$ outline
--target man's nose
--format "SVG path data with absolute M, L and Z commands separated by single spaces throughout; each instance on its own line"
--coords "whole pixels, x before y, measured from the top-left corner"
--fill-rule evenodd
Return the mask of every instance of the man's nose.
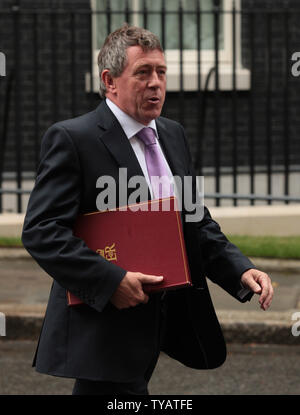
M 151 76 L 149 80 L 148 85 L 151 88 L 158 88 L 160 85 L 161 81 L 159 77 L 157 72 L 155 71 L 154 70 L 151 74 Z

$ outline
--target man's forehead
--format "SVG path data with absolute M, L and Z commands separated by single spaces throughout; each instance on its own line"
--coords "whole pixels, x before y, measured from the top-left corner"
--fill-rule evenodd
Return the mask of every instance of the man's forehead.
M 150 50 L 144 50 L 139 46 L 132 46 L 128 48 L 127 49 L 127 54 L 128 62 L 135 65 L 148 64 L 152 64 L 166 66 L 165 58 L 163 52 L 158 49 Z

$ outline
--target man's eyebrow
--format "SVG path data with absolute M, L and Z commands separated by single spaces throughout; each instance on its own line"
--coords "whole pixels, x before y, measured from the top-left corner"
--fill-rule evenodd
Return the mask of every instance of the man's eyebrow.
M 167 65 L 158 65 L 158 68 L 162 68 L 166 70 L 167 70 Z
M 140 63 L 142 64 L 138 64 L 135 69 L 136 70 L 143 68 L 152 68 L 154 66 L 160 68 L 168 69 L 167 68 L 167 66 L 163 64 L 155 65 L 154 65 L 147 63 Z

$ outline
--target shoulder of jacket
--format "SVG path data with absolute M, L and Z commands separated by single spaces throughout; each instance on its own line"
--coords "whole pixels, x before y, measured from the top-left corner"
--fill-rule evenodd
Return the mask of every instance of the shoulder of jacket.
M 174 120 L 161 116 L 157 119 L 158 124 L 162 124 L 164 126 L 168 128 L 178 128 L 182 130 L 183 130 L 183 126 L 178 122 Z
M 96 119 L 96 110 L 89 112 L 73 118 L 57 122 L 51 127 L 64 128 L 68 130 L 80 129 L 84 129 L 91 125 L 94 119 L 95 124 L 97 119 L 97 117 Z
M 71 138 L 82 137 L 87 137 L 91 135 L 93 131 L 97 126 L 97 117 L 95 111 L 90 112 L 70 119 L 59 121 L 53 124 L 49 127 L 45 133 L 45 136 L 51 135 L 56 132 L 63 133 L 59 135 L 66 135 Z

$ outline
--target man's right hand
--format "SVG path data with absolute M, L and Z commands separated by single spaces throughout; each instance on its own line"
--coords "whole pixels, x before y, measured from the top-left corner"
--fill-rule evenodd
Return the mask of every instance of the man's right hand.
M 163 276 L 148 275 L 137 272 L 132 272 L 128 271 L 116 290 L 112 296 L 110 300 L 115 307 L 119 309 L 125 309 L 123 308 L 133 307 L 141 303 L 147 304 L 149 297 L 143 290 L 142 284 L 155 284 L 159 283 L 163 280 Z

